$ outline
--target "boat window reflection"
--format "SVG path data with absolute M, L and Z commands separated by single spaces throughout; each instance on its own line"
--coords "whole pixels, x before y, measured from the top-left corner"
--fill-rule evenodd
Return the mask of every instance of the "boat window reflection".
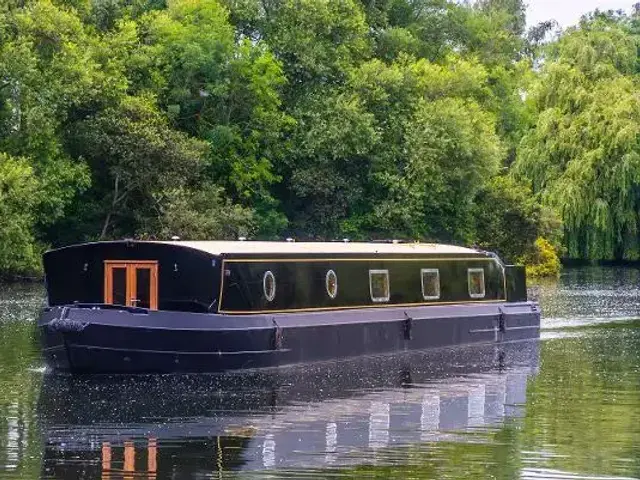
M 157 477 L 157 455 L 158 451 L 156 438 L 150 437 L 147 442 L 145 450 L 147 459 L 146 468 L 140 462 L 136 462 L 136 453 L 144 453 L 135 451 L 140 448 L 131 440 L 125 441 L 123 447 L 113 446 L 110 442 L 106 441 L 102 442 L 101 449 L 101 455 L 102 479 L 121 478 L 125 480 L 137 478 L 144 478 L 148 480 L 155 480 Z M 118 461 L 114 461 L 114 449 L 120 453 Z M 121 464 L 122 468 L 118 468 Z
M 389 278 L 389 274 L 388 270 L 370 270 L 369 273 L 370 289 L 370 293 L 372 301 L 377 303 L 388 302 L 390 298 Z
M 468 270 L 468 286 L 469 294 L 471 298 L 485 298 L 485 288 L 484 269 L 480 268 L 472 268 Z
M 338 281 L 336 273 L 332 270 L 329 270 L 326 275 L 325 284 L 326 282 L 326 289 L 327 293 L 331 299 L 335 299 L 337 295 L 338 291 Z
M 440 284 L 439 269 L 421 269 L 421 275 L 422 295 L 425 300 L 436 300 L 440 298 Z
M 274 275 L 271 271 L 266 271 L 263 277 L 263 289 L 264 295 L 267 301 L 270 302 L 274 300 L 276 293 L 276 283 Z

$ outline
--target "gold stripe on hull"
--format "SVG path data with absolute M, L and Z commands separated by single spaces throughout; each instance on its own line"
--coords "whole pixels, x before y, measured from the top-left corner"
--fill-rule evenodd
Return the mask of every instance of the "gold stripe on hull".
M 231 263 L 272 263 L 276 262 L 281 263 L 308 263 L 331 262 L 365 262 L 369 261 L 382 262 L 433 262 L 470 261 L 479 261 L 498 262 L 493 258 L 488 257 L 446 258 L 336 258 L 287 258 L 249 259 L 245 258 L 239 259 L 224 259 L 224 262 Z
M 233 315 L 263 314 L 278 313 L 289 313 L 293 312 L 297 313 L 323 311 L 334 311 L 360 309 L 380 308 L 407 307 L 437 306 L 456 305 L 486 304 L 491 303 L 505 303 L 507 299 L 493 299 L 489 300 L 480 300 L 464 302 L 463 301 L 445 302 L 415 303 L 392 304 L 388 303 L 384 304 L 364 305 L 349 306 L 329 307 L 301 308 L 293 309 L 265 310 L 219 310 L 219 313 Z

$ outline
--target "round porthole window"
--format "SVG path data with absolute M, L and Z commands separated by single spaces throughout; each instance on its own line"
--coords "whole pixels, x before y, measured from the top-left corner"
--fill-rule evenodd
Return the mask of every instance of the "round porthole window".
M 332 270 L 329 270 L 326 275 L 326 291 L 330 298 L 335 299 L 337 295 L 338 291 L 338 281 L 336 273 Z
M 263 278 L 263 291 L 266 298 L 269 303 L 274 300 L 276 293 L 276 283 L 274 275 L 271 271 L 265 271 Z

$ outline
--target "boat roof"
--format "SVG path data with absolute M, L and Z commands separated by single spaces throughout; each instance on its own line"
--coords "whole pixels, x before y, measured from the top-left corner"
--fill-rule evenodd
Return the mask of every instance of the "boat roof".
M 202 251 L 213 255 L 236 254 L 477 254 L 483 252 L 473 249 L 451 245 L 428 243 L 396 243 L 352 242 L 301 242 L 279 241 L 166 241 L 164 242 L 152 242 L 184 247 Z

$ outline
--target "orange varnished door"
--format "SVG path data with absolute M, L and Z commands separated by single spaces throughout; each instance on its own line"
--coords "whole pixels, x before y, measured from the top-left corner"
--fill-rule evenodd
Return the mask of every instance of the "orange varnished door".
M 104 300 L 106 304 L 133 306 L 157 310 L 158 306 L 158 266 L 156 261 L 139 261 L 135 262 L 105 261 Z
M 131 286 L 129 281 L 128 264 L 121 262 L 116 262 L 106 261 L 105 266 L 104 297 L 104 303 L 116 305 L 129 305 L 129 300 L 131 297 Z
M 142 262 L 129 264 L 129 281 L 132 286 L 132 290 L 130 300 L 131 306 L 135 306 L 148 309 L 157 310 L 158 306 L 157 295 L 157 282 L 158 284 L 157 273 L 158 267 L 156 262 Z

